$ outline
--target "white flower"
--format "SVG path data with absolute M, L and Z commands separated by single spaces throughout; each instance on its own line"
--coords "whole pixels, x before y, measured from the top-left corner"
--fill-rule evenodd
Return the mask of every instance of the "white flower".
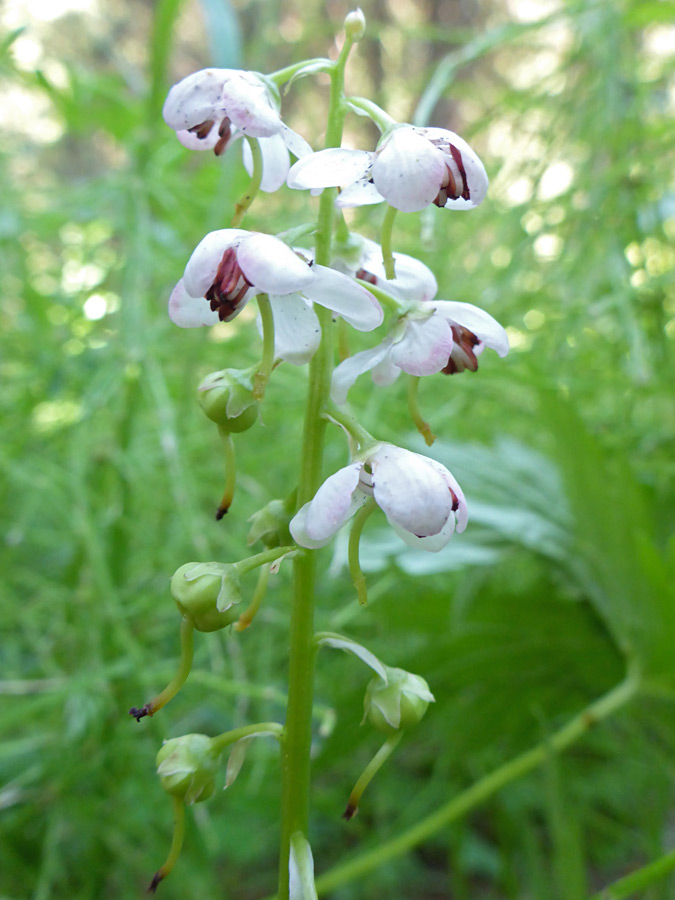
M 383 201 L 403 212 L 419 211 L 432 203 L 440 207 L 463 210 L 477 207 L 487 194 L 488 180 L 483 164 L 467 143 L 453 132 L 440 128 L 420 128 L 409 125 L 400 125 L 384 136 L 375 152 L 344 149 L 327 149 L 303 158 L 291 167 L 287 181 L 290 188 L 313 190 L 339 186 L 343 188 L 335 203 L 341 207 L 359 206 Z
M 274 192 L 285 182 L 290 166 L 289 150 L 298 159 L 311 153 L 311 147 L 304 139 L 285 125 L 279 115 L 279 102 L 266 81 L 259 74 L 238 70 L 210 68 L 194 73 L 172 87 L 164 104 L 163 115 L 166 122 L 175 131 L 180 142 L 189 149 L 213 150 L 217 156 L 221 156 L 234 140 L 246 136 L 258 139 L 263 159 L 262 191 Z M 244 166 L 252 174 L 252 161 L 250 148 L 245 141 L 243 147 Z
M 183 277 L 174 288 L 169 301 L 169 317 L 182 328 L 206 326 L 235 318 L 250 299 L 258 293 L 268 293 L 274 315 L 276 356 L 298 365 L 309 360 L 317 348 L 320 338 L 320 325 L 311 305 L 313 301 L 338 313 L 357 330 L 368 331 L 382 323 L 382 310 L 372 294 L 343 274 L 306 260 L 276 237 L 238 229 L 223 229 L 207 234 L 194 251 L 186 267 Z
M 338 252 L 333 262 L 335 268 L 381 289 L 395 298 L 403 300 L 430 300 L 435 296 L 437 289 L 437 281 L 432 271 L 418 259 L 405 254 L 394 252 L 393 256 L 395 263 L 395 279 L 387 280 L 380 246 L 373 241 L 352 233 L 349 237 L 358 244 L 353 253 L 346 251 Z
M 370 497 L 374 498 L 394 530 L 408 545 L 435 552 L 446 545 L 455 530 L 464 531 L 468 518 L 466 503 L 462 490 L 450 472 L 441 464 L 434 460 L 384 442 L 357 461 L 337 471 L 324 482 L 312 500 L 301 508 L 290 523 L 290 531 L 296 542 L 304 547 L 313 548 L 324 546 Z
M 401 318 L 390 335 L 380 344 L 374 348 L 360 352 L 342 362 L 334 371 L 331 393 L 333 401 L 339 404 L 345 403 L 349 390 L 359 375 L 372 370 L 373 381 L 379 385 L 391 384 L 402 371 L 415 376 L 422 376 L 437 373 L 453 374 L 466 370 L 475 371 L 478 367 L 478 357 L 486 347 L 494 349 L 500 357 L 506 356 L 509 350 L 508 338 L 504 329 L 490 314 L 472 304 L 440 300 L 422 304 Z

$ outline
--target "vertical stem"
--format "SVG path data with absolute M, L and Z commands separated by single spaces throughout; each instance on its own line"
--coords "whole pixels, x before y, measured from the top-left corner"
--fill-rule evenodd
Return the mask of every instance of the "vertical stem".
M 278 900 L 289 900 L 289 864 L 291 837 L 299 832 L 307 838 L 309 814 L 311 728 L 314 685 L 314 663 L 316 648 L 314 641 L 314 618 L 316 567 L 315 553 L 306 551 L 294 559 L 294 584 L 291 617 L 288 700 L 284 741 L 282 745 L 282 780 L 281 835 Z M 322 332 L 321 343 L 309 366 L 309 380 L 299 477 L 297 503 L 299 507 L 311 499 L 320 484 L 326 424 L 322 414 L 329 397 L 334 355 L 334 340 L 331 310 L 319 307 L 317 312 Z M 340 147 L 344 118 L 344 67 L 353 42 L 348 36 L 331 75 L 330 102 L 326 135 L 326 147 Z M 315 261 L 321 265 L 329 265 L 331 256 L 334 190 L 324 190 L 320 200 L 315 247 Z

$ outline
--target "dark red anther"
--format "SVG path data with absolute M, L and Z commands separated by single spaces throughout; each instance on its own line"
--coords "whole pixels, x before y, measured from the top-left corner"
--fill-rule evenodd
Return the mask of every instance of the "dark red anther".
M 205 298 L 209 301 L 211 310 L 218 312 L 219 320 L 224 321 L 235 315 L 251 284 L 246 278 L 237 262 L 236 251 L 233 247 L 229 247 L 224 253 L 217 270 L 214 282 L 205 294 Z
M 466 200 L 470 200 L 470 192 L 461 153 L 452 143 L 449 147 L 450 152 L 458 168 L 463 184 L 463 189 L 460 195 L 453 196 L 453 199 L 458 199 L 459 196 Z
M 214 152 L 216 156 L 220 156 L 225 152 L 230 141 L 232 131 L 230 119 L 228 117 L 224 117 L 218 129 L 219 139 L 214 148 Z
M 376 285 L 378 281 L 377 276 L 370 272 L 362 268 L 355 273 L 355 277 L 360 280 L 364 281 L 373 285 Z
M 452 488 L 448 488 L 451 495 L 452 501 L 452 511 L 455 512 L 459 509 L 459 500 Z
M 447 364 L 441 371 L 445 374 L 456 374 L 465 370 L 476 371 L 478 367 L 478 358 L 472 349 L 480 343 L 480 339 L 468 329 L 462 326 L 453 325 L 451 328 L 454 344 L 452 352 Z
M 198 139 L 203 140 L 207 138 L 213 128 L 214 120 L 207 120 L 187 130 L 196 135 Z

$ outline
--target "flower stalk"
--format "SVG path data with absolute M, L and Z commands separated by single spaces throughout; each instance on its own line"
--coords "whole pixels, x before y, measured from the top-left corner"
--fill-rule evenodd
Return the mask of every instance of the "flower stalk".
M 398 745 L 403 735 L 402 730 L 388 737 L 361 774 L 350 794 L 347 805 L 342 817 L 348 821 L 356 815 L 362 795 L 370 782 Z
M 263 173 L 263 164 L 262 153 L 259 142 L 254 138 L 246 138 L 250 151 L 253 165 L 253 169 L 249 185 L 245 193 L 235 205 L 235 212 L 230 223 L 230 227 L 235 228 L 239 227 L 251 205 L 259 192 L 261 186 Z
M 294 579 L 290 635 L 289 683 L 285 738 L 282 747 L 282 784 L 281 829 L 278 900 L 289 900 L 290 883 L 289 866 L 292 836 L 299 832 L 307 841 L 309 812 L 311 730 L 316 646 L 314 640 L 314 612 L 316 585 L 316 553 L 304 553 L 294 559 Z M 322 414 L 329 397 L 334 354 L 333 318 L 327 309 L 317 309 L 322 334 L 320 346 L 310 363 L 309 379 L 298 486 L 298 506 L 308 502 L 320 483 L 327 421 Z M 348 33 L 332 73 L 325 147 L 338 147 L 341 143 L 345 112 L 344 101 L 344 72 L 348 56 L 354 41 Z M 327 190 L 321 195 L 315 240 L 315 262 L 321 265 L 330 265 L 335 190 Z

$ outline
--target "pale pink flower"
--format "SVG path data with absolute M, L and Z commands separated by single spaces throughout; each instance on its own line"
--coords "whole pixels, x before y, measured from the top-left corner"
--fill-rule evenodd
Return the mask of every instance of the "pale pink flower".
M 419 304 L 399 320 L 390 334 L 376 347 L 357 353 L 343 361 L 334 371 L 331 393 L 333 400 L 339 404 L 345 403 L 349 390 L 359 375 L 372 370 L 373 381 L 379 385 L 391 384 L 402 371 L 415 376 L 422 376 L 437 373 L 454 374 L 465 370 L 476 371 L 480 354 L 487 347 L 495 350 L 501 358 L 509 352 L 508 338 L 503 327 L 487 312 L 471 304 L 452 301 L 436 300 Z
M 289 150 L 297 159 L 311 153 L 311 147 L 303 138 L 285 125 L 279 116 L 279 101 L 275 86 L 260 74 L 239 70 L 211 68 L 193 73 L 172 87 L 164 104 L 163 115 L 166 122 L 175 131 L 180 142 L 189 149 L 214 151 L 217 156 L 222 155 L 233 141 L 245 136 L 258 139 L 262 155 L 263 169 L 261 188 L 267 192 L 275 191 L 285 182 L 290 166 Z M 243 141 L 244 164 L 250 175 L 252 171 L 252 157 L 248 143 Z
M 353 207 L 386 201 L 389 205 L 404 212 L 418 211 L 433 203 L 439 207 L 462 210 L 474 208 L 481 203 L 487 192 L 488 178 L 481 160 L 463 139 L 453 132 L 440 128 L 420 128 L 410 125 L 399 125 L 385 135 L 374 152 L 345 149 L 326 149 L 302 158 L 291 167 L 287 181 L 290 188 L 315 190 L 331 187 L 342 187 L 335 204 L 340 207 Z
M 311 305 L 314 301 L 340 315 L 357 330 L 370 331 L 382 323 L 382 309 L 372 294 L 345 275 L 307 260 L 276 237 L 240 229 L 223 229 L 208 234 L 196 248 L 187 264 L 183 277 L 174 288 L 169 301 L 169 316 L 176 324 L 186 328 L 212 325 L 219 321 L 229 321 L 235 318 L 253 296 L 260 293 L 268 293 L 274 315 L 276 356 L 298 365 L 309 360 L 317 348 L 320 338 L 320 325 Z
M 369 498 L 373 497 L 385 514 L 390 525 L 406 544 L 433 552 L 440 550 L 448 543 L 454 531 L 463 532 L 469 519 L 463 491 L 447 468 L 435 460 L 384 442 L 350 464 L 331 475 L 320 487 L 312 500 L 301 508 L 290 523 L 290 531 L 295 541 L 303 547 L 316 548 L 326 545 Z

